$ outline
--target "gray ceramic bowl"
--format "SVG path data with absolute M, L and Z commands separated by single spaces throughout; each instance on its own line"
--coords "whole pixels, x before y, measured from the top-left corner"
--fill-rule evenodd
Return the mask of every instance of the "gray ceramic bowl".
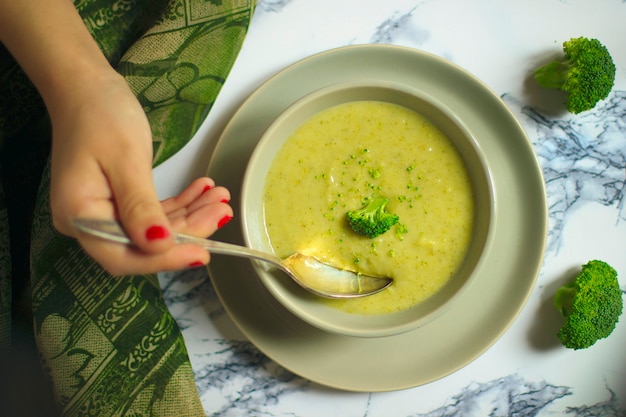
M 266 176 L 276 154 L 293 131 L 318 112 L 341 103 L 364 100 L 388 102 L 406 107 L 426 117 L 440 129 L 455 145 L 464 161 L 472 182 L 475 204 L 474 232 L 466 257 L 450 281 L 437 293 L 423 302 L 405 311 L 383 315 L 361 315 L 346 313 L 328 306 L 290 280 L 285 274 L 262 263 L 253 263 L 260 279 L 272 295 L 293 314 L 309 324 L 331 333 L 362 337 L 383 337 L 408 331 L 427 323 L 446 311 L 462 291 L 468 287 L 480 271 L 493 234 L 494 206 L 493 190 L 487 163 L 474 139 L 444 103 L 412 87 L 392 82 L 372 80 L 332 85 L 316 91 L 302 98 L 291 105 L 272 123 L 256 146 L 245 173 L 242 188 L 242 223 L 245 242 L 251 248 L 273 253 L 266 231 L 263 210 L 263 193 Z

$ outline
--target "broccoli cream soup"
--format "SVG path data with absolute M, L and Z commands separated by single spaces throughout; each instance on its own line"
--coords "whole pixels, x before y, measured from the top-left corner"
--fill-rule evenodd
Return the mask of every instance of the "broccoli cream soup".
M 461 263 L 468 248 L 473 228 L 474 202 L 469 176 L 457 150 L 439 129 L 422 116 L 403 107 L 378 101 L 357 101 L 339 105 L 318 113 L 297 129 L 285 143 L 272 163 L 265 185 L 264 196 L 264 209 L 267 232 L 272 246 L 279 257 L 286 257 L 295 251 L 314 256 L 331 265 L 373 275 L 392 277 L 395 281 L 389 289 L 373 296 L 348 300 L 320 300 L 339 309 L 356 314 L 383 314 L 407 309 L 431 296 L 446 284 Z M 351 230 L 346 219 L 346 212 L 358 209 L 375 196 L 388 198 L 387 212 L 398 214 L 400 221 L 385 233 L 372 239 L 358 234 Z

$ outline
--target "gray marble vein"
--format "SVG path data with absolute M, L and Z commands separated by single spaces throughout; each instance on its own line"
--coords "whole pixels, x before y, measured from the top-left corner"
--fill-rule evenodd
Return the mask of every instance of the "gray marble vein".
M 564 397 L 572 394 L 570 388 L 562 386 L 555 386 L 544 381 L 536 382 L 527 381 L 517 375 L 510 375 L 484 383 L 476 383 L 469 385 L 461 392 L 453 396 L 446 405 L 426 413 L 419 413 L 411 415 L 411 417 L 468 417 L 491 416 L 527 417 L 533 417 L 539 415 L 541 411 L 554 402 Z
M 308 382 L 284 369 L 269 359 L 248 342 L 234 342 L 222 340 L 211 340 L 208 344 L 212 349 L 206 353 L 207 361 L 205 366 L 195 370 L 199 391 L 204 403 L 207 415 L 224 417 L 235 416 L 272 416 L 272 412 L 267 411 L 280 402 L 281 396 L 304 389 Z
M 565 414 L 569 416 L 580 417 L 598 416 L 599 417 L 626 417 L 626 409 L 620 407 L 619 401 L 617 393 L 607 387 L 607 390 L 610 394 L 609 398 L 605 401 L 594 404 L 571 407 L 566 407 Z
M 414 12 L 418 6 L 415 6 L 405 13 L 396 12 L 391 16 L 383 21 L 376 29 L 370 40 L 371 43 L 381 43 L 388 44 L 393 42 L 398 33 L 408 32 L 412 32 L 412 30 L 409 26 Z
M 519 110 L 524 118 L 523 122 L 532 138 L 536 153 L 542 167 L 547 189 L 550 219 L 549 250 L 558 250 L 561 242 L 561 235 L 569 212 L 580 205 L 587 203 L 596 203 L 617 209 L 616 223 L 626 220 L 626 91 L 614 91 L 606 101 L 602 102 L 593 110 L 571 117 L 562 117 L 550 116 L 535 108 L 523 104 Z M 514 107 L 519 105 L 516 99 L 506 94 L 502 97 L 508 105 Z
M 160 274 L 160 283 L 162 288 L 164 300 L 169 307 L 175 317 L 180 328 L 184 331 L 194 324 L 194 319 L 187 314 L 192 310 L 201 306 L 211 320 L 216 320 L 226 314 L 223 306 L 219 300 L 205 268 L 197 268 L 178 272 Z
M 279 12 L 283 10 L 292 0 L 259 0 L 257 3 L 257 8 L 267 12 Z

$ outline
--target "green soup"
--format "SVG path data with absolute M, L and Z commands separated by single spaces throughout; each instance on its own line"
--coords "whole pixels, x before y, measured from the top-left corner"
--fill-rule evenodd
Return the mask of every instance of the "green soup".
M 267 231 L 272 246 L 279 257 L 286 257 L 295 251 L 314 256 L 337 267 L 355 270 L 367 274 L 392 277 L 395 281 L 390 288 L 376 295 L 359 299 L 322 301 L 342 310 L 357 314 L 385 314 L 410 308 L 436 293 L 453 275 L 463 260 L 472 235 L 474 212 L 474 200 L 469 176 L 463 161 L 454 146 L 446 136 L 423 116 L 401 106 L 377 101 L 355 101 L 330 108 L 315 115 L 296 130 L 285 143 L 273 162 L 266 180 L 264 194 L 264 212 Z M 365 200 L 375 195 L 389 199 L 387 210 L 400 216 L 400 221 L 387 232 L 373 239 L 356 234 L 348 226 L 345 215 L 347 211 L 361 208 Z

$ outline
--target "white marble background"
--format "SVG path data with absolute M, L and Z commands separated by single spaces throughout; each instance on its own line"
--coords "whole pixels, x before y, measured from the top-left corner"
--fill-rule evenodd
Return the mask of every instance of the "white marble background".
M 477 76 L 499 95 L 519 119 L 533 143 L 544 172 L 550 209 L 550 228 L 544 265 L 533 293 L 517 320 L 502 338 L 481 357 L 454 374 L 424 386 L 396 392 L 367 394 L 342 392 L 312 384 L 274 364 L 243 337 L 225 313 L 204 271 L 189 271 L 161 276 L 167 302 L 184 332 L 207 416 L 365 416 L 369 417 L 466 416 L 626 416 L 626 318 L 621 320 L 612 336 L 581 352 L 561 348 L 553 335 L 561 321 L 551 305 L 553 292 L 582 264 L 592 259 L 603 259 L 619 270 L 622 290 L 626 290 L 626 0 L 388 0 L 260 0 L 244 48 L 207 121 L 193 141 L 176 156 L 156 170 L 155 176 L 162 198 L 171 195 L 206 170 L 211 150 L 221 131 L 241 102 L 274 73 L 305 56 L 340 46 L 365 43 L 389 43 L 424 50 L 449 59 Z M 574 117 L 563 112 L 559 93 L 538 90 L 530 78 L 534 68 L 561 51 L 561 41 L 577 36 L 597 37 L 609 48 L 618 66 L 614 93 L 594 110 Z

